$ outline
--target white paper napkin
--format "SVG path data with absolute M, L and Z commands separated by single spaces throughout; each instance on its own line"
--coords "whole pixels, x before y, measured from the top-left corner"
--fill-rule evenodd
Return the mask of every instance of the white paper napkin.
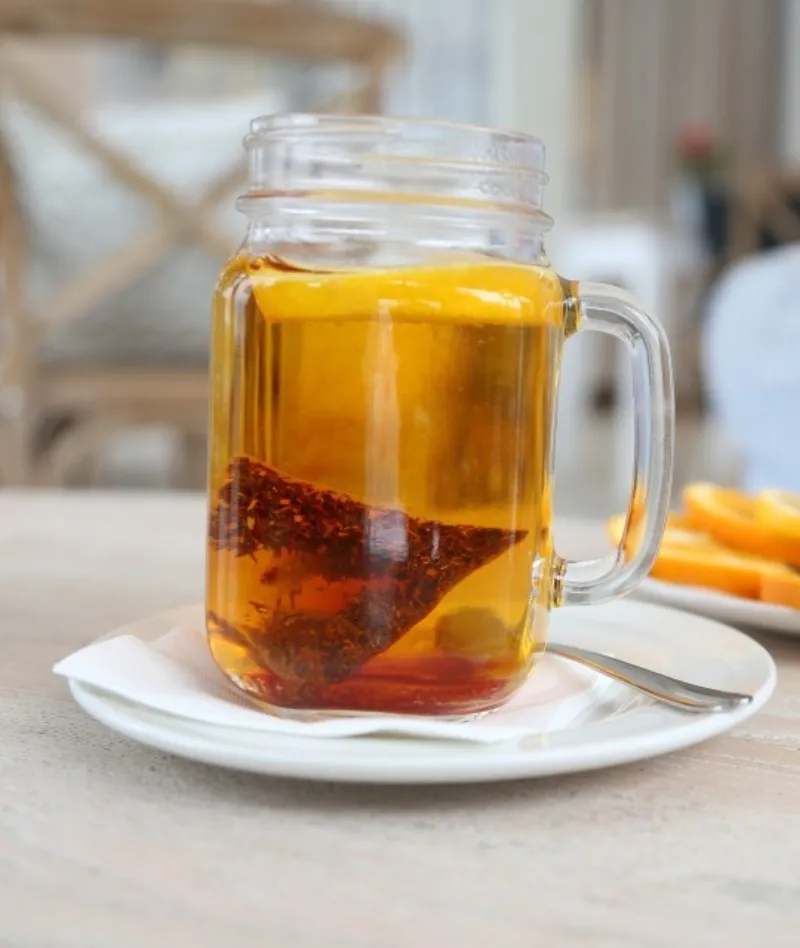
M 152 709 L 206 724 L 279 734 L 318 738 L 341 738 L 372 734 L 385 734 L 491 743 L 565 729 L 585 721 L 612 684 L 606 677 L 546 655 L 528 683 L 501 709 L 465 722 L 398 715 L 333 716 L 311 722 L 301 722 L 270 715 L 251 703 L 226 680 L 211 658 L 201 626 L 185 622 L 154 641 L 147 642 L 127 633 L 89 645 L 55 664 L 54 673 Z

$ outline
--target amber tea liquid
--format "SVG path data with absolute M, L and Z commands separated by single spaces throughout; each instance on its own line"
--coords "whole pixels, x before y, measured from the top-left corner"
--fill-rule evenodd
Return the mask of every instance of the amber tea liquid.
M 240 257 L 230 264 L 218 286 L 213 337 L 207 621 L 211 652 L 222 670 L 249 695 L 279 708 L 461 715 L 491 708 L 508 696 L 530 670 L 537 645 L 544 637 L 551 583 L 551 441 L 564 312 L 561 284 L 550 269 L 475 260 L 428 267 L 336 273 L 301 272 L 263 259 Z

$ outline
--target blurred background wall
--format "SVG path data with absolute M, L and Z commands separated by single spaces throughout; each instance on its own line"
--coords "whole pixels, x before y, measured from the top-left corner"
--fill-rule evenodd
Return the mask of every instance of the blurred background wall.
M 686 477 L 707 462 L 691 445 L 709 446 L 708 470 L 725 480 L 738 478 L 735 436 L 721 448 L 713 435 L 700 355 L 701 318 L 714 281 L 736 257 L 797 239 L 790 228 L 759 229 L 745 251 L 736 211 L 750 174 L 793 173 L 800 148 L 800 0 L 185 0 L 40 0 L 0 0 L 2 111 L 0 115 L 0 226 L 4 268 L 0 378 L 0 471 L 4 483 L 201 486 L 203 478 L 205 365 L 208 345 L 207 302 L 221 258 L 242 231 L 232 200 L 242 185 L 240 141 L 248 117 L 262 112 L 327 107 L 435 117 L 520 128 L 545 139 L 551 176 L 546 205 L 558 222 L 550 244 L 555 263 L 566 275 L 615 281 L 646 297 L 666 322 L 678 371 Z M 567 360 L 573 382 L 562 395 L 562 453 L 566 484 L 589 464 L 601 468 L 609 439 L 622 444 L 626 423 L 614 350 L 581 341 Z M 184 209 L 198 205 L 191 227 Z M 575 446 L 588 443 L 588 461 Z
M 779 46 L 781 64 L 779 94 L 780 107 L 779 118 L 780 152 L 781 157 L 789 161 L 800 161 L 800 56 L 796 53 L 800 47 L 800 0 L 786 0 L 783 9 L 782 40 Z

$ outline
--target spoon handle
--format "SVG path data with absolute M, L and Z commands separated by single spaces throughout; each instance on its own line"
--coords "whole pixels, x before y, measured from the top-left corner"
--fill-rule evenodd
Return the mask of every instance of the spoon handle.
M 546 649 L 549 653 L 577 662 L 624 683 L 656 699 L 688 711 L 701 713 L 730 711 L 750 703 L 752 695 L 719 690 L 683 681 L 661 673 L 641 667 L 607 655 L 577 647 L 550 642 Z

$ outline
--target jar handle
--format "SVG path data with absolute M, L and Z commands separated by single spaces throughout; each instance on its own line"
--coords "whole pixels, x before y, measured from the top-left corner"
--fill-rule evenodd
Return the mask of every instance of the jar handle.
M 628 350 L 632 364 L 634 412 L 634 463 L 632 492 L 622 537 L 615 553 L 601 559 L 568 561 L 556 556 L 554 605 L 595 604 L 626 595 L 634 589 L 648 573 L 656 557 L 663 532 L 669 505 L 674 451 L 674 390 L 669 346 L 662 327 L 633 296 L 618 288 L 597 283 L 581 283 L 566 304 L 576 316 L 576 329 L 606 333 L 622 341 Z M 636 537 L 635 550 L 627 561 L 623 553 L 630 534 Z

